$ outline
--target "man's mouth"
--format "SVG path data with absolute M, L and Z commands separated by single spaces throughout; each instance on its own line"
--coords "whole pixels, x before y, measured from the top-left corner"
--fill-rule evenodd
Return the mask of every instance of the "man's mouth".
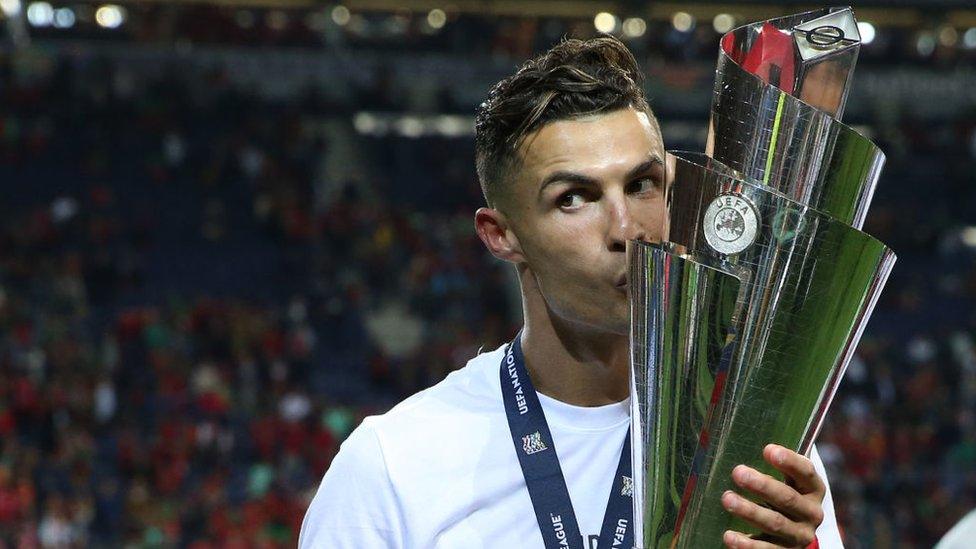
M 628 285 L 627 273 L 620 275 L 617 279 L 615 286 L 619 289 L 626 289 Z

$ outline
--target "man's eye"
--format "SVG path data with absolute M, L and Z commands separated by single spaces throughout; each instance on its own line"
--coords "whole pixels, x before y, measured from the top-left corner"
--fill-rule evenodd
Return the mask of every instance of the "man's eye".
M 646 193 L 654 190 L 658 185 L 653 178 L 648 177 L 646 178 L 642 178 L 631 182 L 628 186 L 628 192 L 632 194 Z
M 579 207 L 583 205 L 585 199 L 581 192 L 575 191 L 563 193 L 557 200 L 557 206 L 561 208 L 570 208 L 570 209 Z

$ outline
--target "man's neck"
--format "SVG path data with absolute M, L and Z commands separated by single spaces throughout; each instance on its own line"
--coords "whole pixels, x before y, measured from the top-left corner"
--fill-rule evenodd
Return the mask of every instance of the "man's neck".
M 534 386 L 540 393 L 566 403 L 579 406 L 599 406 L 622 401 L 629 396 L 629 336 L 596 331 L 571 325 L 553 318 L 547 309 L 542 313 L 536 304 L 525 303 L 524 312 L 525 324 L 521 337 L 521 344 L 527 367 Z

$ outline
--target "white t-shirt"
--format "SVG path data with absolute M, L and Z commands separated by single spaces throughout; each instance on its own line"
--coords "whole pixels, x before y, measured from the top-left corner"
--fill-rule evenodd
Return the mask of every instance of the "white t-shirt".
M 976 540 L 976 510 L 973 510 L 961 519 L 955 526 L 951 528 L 937 544 L 934 549 L 964 549 L 973 547 L 973 541 Z
M 437 385 L 413 395 L 385 414 L 366 418 L 342 445 L 310 505 L 303 522 L 299 542 L 300 548 L 358 549 L 363 548 L 488 548 L 509 547 L 544 548 L 544 543 L 512 441 L 502 401 L 499 374 L 503 348 L 477 356 Z M 629 428 L 629 401 L 596 407 L 576 407 L 539 394 L 586 548 L 595 549 L 624 440 Z M 825 520 L 816 533 L 821 548 L 842 548 L 829 488 L 824 503 Z M 822 464 L 814 449 L 811 458 L 819 473 L 826 479 Z

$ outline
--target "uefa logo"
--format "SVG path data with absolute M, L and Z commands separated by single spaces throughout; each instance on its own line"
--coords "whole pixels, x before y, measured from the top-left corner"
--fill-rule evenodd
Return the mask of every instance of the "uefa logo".
M 622 481 L 621 496 L 628 497 L 633 497 L 633 479 L 628 476 L 621 476 Z
M 523 447 L 524 452 L 528 455 L 531 455 L 548 449 L 547 445 L 543 441 L 540 433 L 538 431 L 522 437 Z
M 705 238 L 710 247 L 722 254 L 729 255 L 738 253 L 746 249 L 755 241 L 759 223 L 759 217 L 755 208 L 749 200 L 739 194 L 724 194 L 716 197 L 709 205 L 705 213 L 703 227 Z

